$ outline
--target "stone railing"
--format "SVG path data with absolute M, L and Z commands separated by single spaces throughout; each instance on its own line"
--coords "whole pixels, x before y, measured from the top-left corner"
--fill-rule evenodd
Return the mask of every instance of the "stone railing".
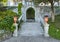
M 43 20 L 43 17 L 40 17 L 40 21 L 41 25 L 44 30 L 44 35 L 45 37 L 49 37 L 48 31 L 49 29 L 49 25 L 46 21 L 45 23 L 45 18 L 46 18 L 45 16 Z
M 21 18 L 22 20 L 23 15 L 23 14 L 19 17 L 18 22 L 20 22 Z
M 20 24 L 17 23 L 14 24 L 16 28 L 14 31 L 13 36 L 17 37 L 18 35 L 18 25 Z M 20 23 L 21 20 L 23 15 L 21 15 L 18 20 L 19 23 Z

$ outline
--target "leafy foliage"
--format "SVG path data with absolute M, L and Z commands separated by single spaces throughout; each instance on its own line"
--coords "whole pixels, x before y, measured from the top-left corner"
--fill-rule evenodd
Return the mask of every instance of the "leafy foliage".
M 21 14 L 22 3 L 19 3 L 18 6 L 18 13 L 21 17 L 22 12 Z
M 36 0 L 34 1 L 37 1 L 38 5 L 40 2 L 46 2 L 44 3 L 49 2 L 51 3 L 51 10 L 52 14 L 51 12 L 52 22 L 56 22 L 54 21 L 55 19 L 54 8 L 54 3 L 52 3 L 57 0 Z M 58 0 L 56 1 L 60 1 Z M 36 3 L 37 2 L 35 2 L 35 3 Z
M 40 3 L 42 2 L 47 3 L 45 2 L 49 2 L 49 0 L 36 0 L 34 1 L 35 5 L 41 4 Z
M 11 32 L 15 32 L 14 31 L 16 27 L 13 23 L 11 27 Z
M 0 0 L 1 3 L 2 0 Z
M 6 10 L 8 11 L 0 12 L 0 30 L 3 29 L 4 30 L 11 31 L 11 27 L 13 23 L 13 17 L 16 16 L 16 13 L 15 13 L 10 10 Z
M 7 2 L 9 0 L 3 0 L 3 2 Z
M 49 21 L 50 26 L 49 31 L 49 35 L 54 38 L 56 39 L 60 39 L 60 22 L 59 24 L 60 20 L 60 15 L 57 15 L 55 19 L 55 20 L 54 24 L 53 22 L 51 22 L 50 18 Z

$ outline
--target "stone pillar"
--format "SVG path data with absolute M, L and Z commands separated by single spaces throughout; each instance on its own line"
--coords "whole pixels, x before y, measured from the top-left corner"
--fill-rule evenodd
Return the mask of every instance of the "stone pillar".
M 25 5 L 25 0 L 22 0 L 22 4 Z
M 49 29 L 49 24 L 47 23 L 45 23 L 44 30 L 44 35 L 45 37 L 49 37 L 48 31 Z
M 18 35 L 18 24 L 16 23 L 14 24 L 16 27 L 14 31 L 13 36 L 17 37 Z
M 38 7 L 36 7 L 35 12 L 35 21 L 38 22 L 38 21 L 39 17 L 38 19 L 39 12 Z
M 13 36 L 17 37 L 18 35 L 18 26 L 17 22 L 18 18 L 17 16 L 14 16 L 14 23 L 15 29 L 13 35 Z
M 44 35 L 45 37 L 49 37 L 48 31 L 49 29 L 48 18 L 47 14 L 44 18 L 44 23 L 45 21 L 44 26 Z

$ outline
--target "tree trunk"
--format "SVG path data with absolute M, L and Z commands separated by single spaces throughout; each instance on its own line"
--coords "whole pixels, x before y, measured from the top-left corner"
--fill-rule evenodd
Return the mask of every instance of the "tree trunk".
M 52 13 L 51 14 L 52 21 L 53 23 L 55 19 L 54 8 L 54 4 L 52 0 L 51 5 L 51 9 Z
M 59 5 L 59 0 L 58 1 L 58 7 Z
M 51 19 L 52 17 L 52 21 L 53 23 L 55 19 L 55 15 L 53 11 L 52 10 L 51 16 L 52 14 Z

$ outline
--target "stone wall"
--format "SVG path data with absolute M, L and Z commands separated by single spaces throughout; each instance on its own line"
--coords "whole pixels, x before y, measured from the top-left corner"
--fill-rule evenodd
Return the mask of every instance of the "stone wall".
M 25 6 L 23 7 L 22 8 L 22 13 L 23 15 L 22 19 L 23 21 L 27 21 L 26 14 L 27 9 L 31 7 L 32 8 L 35 10 L 35 21 L 39 22 L 40 17 L 39 19 L 40 15 L 39 8 L 38 7 L 30 6 Z

